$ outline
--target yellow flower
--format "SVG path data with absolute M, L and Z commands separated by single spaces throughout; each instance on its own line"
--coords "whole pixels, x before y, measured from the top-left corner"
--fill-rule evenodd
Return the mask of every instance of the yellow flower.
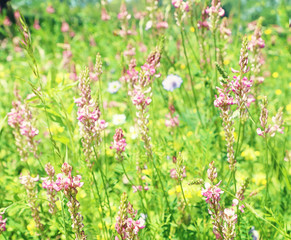
M 271 29 L 267 29 L 263 32 L 267 35 L 269 35 L 273 32 L 272 31 Z
M 281 95 L 282 93 L 283 92 L 279 89 L 276 89 L 275 92 L 276 95 Z
M 234 133 L 233 136 L 234 134 L 234 138 L 237 142 L 238 136 L 236 132 L 235 131 Z
M 101 229 L 102 229 L 102 223 L 100 221 L 98 224 L 98 228 Z
M 79 192 L 79 193 L 80 198 L 84 198 L 88 195 L 86 193 L 82 188 Z
M 185 64 L 181 64 L 180 66 L 181 70 L 184 70 L 186 68 Z
M 287 105 L 286 108 L 287 112 L 290 113 L 291 113 L 291 103 Z
M 260 95 L 256 98 L 259 100 L 263 99 L 263 96 Z
M 272 74 L 273 78 L 278 78 L 279 74 L 278 72 L 275 72 Z
M 197 89 L 198 90 L 202 88 L 203 84 L 201 83 L 199 83 L 195 85 L 195 89 Z
M 146 175 L 150 175 L 151 174 L 151 170 L 149 169 L 144 169 L 143 168 L 142 173 Z
M 291 87 L 291 82 L 289 82 L 289 87 Z
M 229 59 L 225 59 L 223 63 L 225 64 L 223 65 L 227 65 L 231 62 L 230 61 Z
M 190 30 L 191 32 L 195 32 L 195 28 L 193 27 L 191 27 Z
M 62 209 L 61 204 L 62 203 L 58 200 L 57 202 L 56 200 L 56 205 L 59 210 L 61 210 Z
M 255 151 L 255 155 L 258 156 L 260 156 L 260 152 L 259 151 Z
M 34 220 L 31 220 L 27 226 L 27 228 L 31 235 L 34 235 L 35 233 L 36 228 L 36 224 L 35 224 Z
M 247 160 L 255 160 L 257 156 L 256 153 L 252 147 L 251 149 L 248 145 L 245 150 L 241 153 L 241 156 L 245 158 Z
M 248 35 L 248 41 L 251 41 L 252 37 L 252 35 Z
M 187 133 L 187 137 L 189 137 L 193 135 L 193 133 L 194 132 L 190 131 Z
M 254 177 L 253 179 L 252 177 L 252 182 L 256 184 L 257 185 L 266 185 L 266 181 L 265 174 L 261 173 L 257 173 L 259 174 L 255 174 Z
M 57 83 L 61 83 L 63 81 L 64 77 L 64 75 L 59 73 L 58 73 L 55 79 L 55 80 Z

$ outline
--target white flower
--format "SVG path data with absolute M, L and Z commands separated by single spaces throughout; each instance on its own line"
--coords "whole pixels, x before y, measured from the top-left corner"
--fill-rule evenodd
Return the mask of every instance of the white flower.
M 145 28 L 146 32 L 147 31 L 152 28 L 153 22 L 151 20 L 147 22 Z
M 170 91 L 171 91 L 171 92 L 177 88 L 181 88 L 180 87 L 183 81 L 182 78 L 176 75 L 171 74 L 167 76 L 162 83 L 163 86 L 165 90 Z
M 121 83 L 118 81 L 113 81 L 115 82 L 110 82 L 108 85 L 108 92 L 112 94 L 116 93 L 121 87 Z
M 124 124 L 126 120 L 126 116 L 123 114 L 115 114 L 114 116 L 113 114 L 113 119 L 112 121 L 114 125 L 120 125 Z
M 131 126 L 129 130 L 131 134 L 131 139 L 136 139 L 138 137 L 138 133 L 135 128 L 135 127 L 132 126 L 132 128 Z

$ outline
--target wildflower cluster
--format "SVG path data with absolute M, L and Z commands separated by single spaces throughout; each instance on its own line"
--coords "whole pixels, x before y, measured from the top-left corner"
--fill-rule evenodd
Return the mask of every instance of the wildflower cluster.
M 127 194 L 123 193 L 121 197 L 121 201 L 118 213 L 118 217 L 117 215 L 116 220 L 115 228 L 118 234 L 119 234 L 119 238 L 117 235 L 115 238 L 116 240 L 121 239 L 121 240 L 128 239 L 133 239 L 131 240 L 139 239 L 138 234 L 139 230 L 144 228 L 145 227 L 145 223 L 143 219 L 141 218 L 138 220 L 134 220 L 137 214 L 137 211 L 133 209 L 132 205 L 128 202 Z
M 56 199 L 57 201 L 56 194 L 57 192 L 54 185 L 54 181 L 55 171 L 53 166 L 49 163 L 45 165 L 45 170 L 48 175 L 48 177 L 41 179 L 43 180 L 42 187 L 47 190 L 47 196 L 49 204 L 49 211 L 51 214 L 55 214 L 57 210 L 56 205 Z
M 176 111 L 174 105 L 170 105 L 169 107 L 170 113 L 166 115 L 165 125 L 168 127 L 173 128 L 179 126 L 179 121 L 178 116 L 180 115 L 175 114 Z
M 22 161 L 27 159 L 29 152 L 33 153 L 34 157 L 38 158 L 37 151 L 37 142 L 34 138 L 40 131 L 32 125 L 34 120 L 31 112 L 27 104 L 21 102 L 21 98 L 16 91 L 17 101 L 12 102 L 13 107 L 8 114 L 8 123 L 14 130 L 13 132 L 16 143 L 16 145 Z
M 282 134 L 283 134 L 284 127 L 282 127 L 283 123 L 284 123 L 283 118 L 283 110 L 281 107 L 278 111 L 276 115 L 272 117 L 272 119 L 273 125 L 269 124 L 268 126 L 268 113 L 267 106 L 268 104 L 267 97 L 264 97 L 262 101 L 261 108 L 260 122 L 262 129 L 261 128 L 257 128 L 257 134 L 265 138 L 269 133 L 270 137 L 274 137 L 277 131 L 278 132 Z
M 215 185 L 214 182 L 216 181 L 217 175 L 216 169 L 213 161 L 209 165 L 208 174 L 208 178 L 211 183 L 205 183 L 205 188 L 202 188 L 202 194 L 205 198 L 205 200 L 209 207 L 208 211 L 211 216 L 213 227 L 213 232 L 217 239 L 234 239 L 236 235 L 235 230 L 235 225 L 237 220 L 237 216 L 233 208 L 225 208 L 224 210 L 220 203 L 221 199 L 221 194 L 225 193 L 219 187 L 221 181 Z
M 84 154 L 89 165 L 90 157 L 92 153 L 92 145 L 101 143 L 101 131 L 107 127 L 107 123 L 103 120 L 100 119 L 101 113 L 97 102 L 91 97 L 91 93 L 89 71 L 86 67 L 81 74 L 80 79 L 79 86 L 80 94 L 80 98 L 75 99 L 75 102 L 78 107 L 78 113 L 77 111 L 78 116 L 80 131 L 82 138 L 82 142 Z M 100 64 L 95 67 L 98 78 L 101 74 Z
M 82 222 L 83 218 L 79 211 L 80 205 L 76 198 L 78 192 L 77 188 L 83 187 L 81 186 L 85 183 L 81 182 L 81 175 L 72 176 L 72 167 L 67 163 L 63 163 L 61 170 L 63 172 L 56 175 L 56 180 L 54 180 L 53 176 L 54 171 L 51 165 L 46 165 L 46 170 L 50 178 L 45 178 L 43 184 L 43 188 L 44 188 L 51 192 L 56 191 L 56 192 L 63 191 L 68 200 L 67 206 L 70 213 L 71 214 L 72 226 L 76 236 L 76 240 L 86 239 L 85 232 L 84 234 L 83 228 L 84 226 Z
M 139 127 L 140 133 L 145 144 L 145 148 L 148 155 L 149 156 L 153 155 L 152 154 L 151 144 L 150 143 L 151 139 L 148 133 L 148 127 L 147 127 L 149 115 L 148 114 L 148 106 L 151 102 L 152 93 L 151 84 L 155 78 L 161 76 L 156 71 L 160 64 L 161 50 L 162 49 L 158 48 L 154 52 L 150 54 L 148 58 L 146 63 L 142 66 L 140 72 L 135 72 L 135 79 L 138 79 L 132 91 L 129 92 L 132 102 L 136 107 L 137 110 L 136 115 L 138 119 L 137 123 Z
M 184 18 L 186 17 L 186 12 L 189 12 L 189 5 L 188 1 L 178 0 L 172 0 L 172 4 L 175 8 L 176 9 L 175 14 L 175 19 L 178 26 L 181 26 L 182 23 Z
M 41 231 L 43 230 L 43 226 L 41 222 L 38 208 L 37 199 L 37 193 L 36 182 L 40 181 L 39 180 L 39 176 L 38 176 L 34 178 L 30 176 L 30 174 L 26 175 L 28 176 L 22 176 L 21 174 L 20 178 L 19 176 L 20 182 L 25 187 L 28 199 L 28 204 L 32 212 L 32 217 L 33 217 L 37 228 Z
M 234 98 L 230 95 L 231 89 L 230 83 L 228 79 L 222 79 L 220 83 L 221 84 L 221 88 L 216 87 L 219 93 L 219 96 L 215 96 L 216 100 L 214 101 L 214 105 L 220 109 L 220 117 L 222 118 L 225 135 L 226 144 L 227 148 L 227 157 L 229 164 L 230 169 L 234 170 L 236 161 L 234 153 L 234 148 L 233 150 L 235 140 L 234 139 L 234 130 L 235 130 L 233 125 L 234 123 L 232 119 L 232 112 L 230 106 L 235 104 L 235 102 Z
M 114 139 L 114 142 L 110 143 L 113 145 L 109 147 L 111 148 L 109 149 L 115 149 L 116 151 L 117 157 L 116 155 L 117 160 L 121 161 L 123 160 L 123 156 L 122 154 L 125 150 L 126 144 L 127 146 L 126 141 L 124 137 L 123 130 L 121 128 L 117 128 L 119 129 L 116 129 L 113 139 Z
M 212 0 L 211 5 L 211 6 L 206 9 L 206 12 L 209 16 L 209 27 L 212 32 L 215 32 L 217 30 L 218 26 L 219 17 L 223 17 L 225 13 L 224 9 L 221 6 L 221 1 L 219 0 Z
M 117 17 L 121 22 L 121 28 L 118 32 L 118 34 L 122 37 L 126 37 L 128 35 L 132 35 L 133 33 L 133 31 L 129 29 L 129 21 L 131 17 L 131 14 L 128 13 L 126 5 L 124 2 L 122 2 L 120 8 L 120 12 L 119 12 Z
M 6 231 L 6 223 L 7 219 L 3 219 L 3 213 L 1 213 L 0 216 L 0 234 L 1 236 L 2 232 Z
M 101 7 L 102 5 L 101 14 L 101 20 L 103 21 L 107 21 L 111 19 L 109 18 L 111 18 L 106 9 L 107 1 L 105 0 L 101 0 Z
M 260 75 L 261 67 L 264 62 L 264 61 L 262 53 L 262 49 L 265 48 L 265 42 L 262 38 L 261 21 L 261 19 L 259 19 L 253 35 L 252 36 L 248 46 L 249 50 L 253 53 L 252 55 L 251 64 L 252 78 L 254 82 L 254 83 L 258 84 L 263 83 L 264 79 L 264 77 Z

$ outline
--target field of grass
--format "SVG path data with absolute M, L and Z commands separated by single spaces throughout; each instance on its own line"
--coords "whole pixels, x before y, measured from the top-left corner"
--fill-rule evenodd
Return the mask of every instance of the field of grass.
M 0 195 L 0 239 L 120 239 L 221 239 L 278 240 L 291 238 L 291 184 L 291 139 L 290 135 L 291 113 L 291 34 L 290 25 L 291 7 L 287 0 L 273 1 L 190 0 L 87 1 L 81 4 L 76 1 L 20 1 L 12 0 L 0 10 Z

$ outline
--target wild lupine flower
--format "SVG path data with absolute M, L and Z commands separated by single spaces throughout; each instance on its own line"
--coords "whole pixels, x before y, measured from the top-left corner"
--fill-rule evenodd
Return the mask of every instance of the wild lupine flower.
M 20 17 L 21 16 L 19 10 L 17 10 L 14 12 L 14 16 L 17 21 Z
M 182 179 L 186 177 L 186 168 L 183 164 L 183 162 L 184 162 L 181 154 L 180 152 L 177 158 L 176 167 L 175 167 L 177 179 L 180 181 L 184 180 Z
M 249 182 L 248 181 L 247 179 L 238 190 L 236 194 L 236 199 L 233 200 L 233 205 L 231 206 L 237 206 L 239 203 L 238 199 L 239 200 L 241 201 L 244 200 L 245 196 L 244 198 L 244 194 Z M 239 205 L 239 209 L 241 212 L 245 212 L 244 211 L 243 209 L 246 207 L 243 204 L 241 205 Z
M 101 19 L 102 21 L 106 21 L 110 20 L 111 17 L 110 16 L 107 11 L 105 7 L 102 7 L 101 14 Z
M 121 87 L 121 83 L 119 81 L 116 81 L 108 83 L 108 87 L 107 91 L 112 94 L 119 92 L 118 91 Z
M 262 130 L 261 128 L 257 128 L 257 134 L 265 138 L 267 135 L 268 134 L 272 137 L 274 137 L 277 131 L 278 132 L 282 134 L 284 133 L 284 127 L 282 127 L 283 123 L 284 123 L 283 118 L 283 113 L 282 108 L 279 109 L 277 115 L 272 117 L 273 124 L 271 125 L 270 123 L 267 127 L 268 120 L 268 116 L 267 103 L 268 105 L 267 99 L 265 96 L 262 101 L 261 108 L 260 122 L 261 124 Z
M 168 127 L 170 127 L 175 128 L 173 127 L 179 126 L 179 122 L 178 115 L 175 116 L 174 113 L 175 115 L 175 109 L 174 105 L 170 105 L 169 107 L 170 113 L 166 115 L 165 125 Z
M 39 24 L 39 20 L 37 19 L 36 18 L 33 25 L 34 29 L 39 30 L 41 28 Z
M 232 81 L 231 86 L 232 90 L 235 95 L 236 104 L 237 104 L 240 113 L 240 117 L 244 122 L 247 114 L 246 108 L 248 103 L 250 90 L 253 84 L 253 80 L 244 75 L 249 71 L 248 62 L 248 53 L 247 49 L 248 43 L 246 36 L 243 40 L 240 57 L 239 63 L 240 67 L 240 71 L 239 71 L 232 69 L 233 74 L 234 73 L 238 73 L 240 74 L 234 76 L 234 81 Z
M 69 76 L 70 79 L 74 81 L 77 81 L 78 80 L 78 76 L 76 71 L 76 67 L 74 63 L 71 65 L 71 72 Z
M 183 20 L 186 16 L 186 12 L 189 12 L 189 5 L 188 1 L 178 0 L 172 0 L 172 4 L 175 8 L 175 19 L 178 26 L 180 26 L 182 24 Z
M 46 13 L 52 14 L 56 11 L 55 10 L 51 5 L 49 5 L 46 10 L 48 12 Z
M 235 229 L 235 225 L 237 221 L 237 215 L 235 214 L 235 210 L 232 208 L 227 208 L 225 209 L 224 210 L 223 217 L 224 219 L 223 234 L 224 239 L 235 239 L 236 234 Z
M 107 123 L 103 120 L 100 119 L 101 113 L 97 102 L 94 101 L 91 96 L 90 80 L 89 75 L 89 69 L 86 67 L 82 73 L 81 72 L 80 81 L 78 87 L 80 91 L 80 98 L 76 99 L 75 98 L 75 102 L 78 107 L 78 113 L 77 111 L 78 117 L 80 130 L 82 138 L 82 142 L 84 154 L 88 163 L 88 166 L 90 166 L 89 162 L 92 152 L 92 145 L 96 144 L 100 144 L 101 140 L 101 131 L 107 127 Z M 100 77 L 102 71 L 100 68 L 100 64 L 95 67 L 98 77 Z
M 0 213 L 0 234 L 1 236 L 2 232 L 6 231 L 6 224 L 7 218 L 5 219 L 3 219 L 3 215 L 2 217 L 3 213 Z
M 138 71 L 135 69 L 136 65 L 136 61 L 133 57 L 133 59 L 131 59 L 128 70 L 126 72 L 120 79 L 120 81 L 124 81 L 128 83 L 129 91 L 131 91 L 136 83 L 137 83 L 138 79 Z
M 224 193 L 219 187 L 221 180 L 218 184 L 214 185 L 214 181 L 216 180 L 217 176 L 216 168 L 213 161 L 209 165 L 208 174 L 208 178 L 212 183 L 205 183 L 205 188 L 202 188 L 202 194 L 205 198 L 206 203 L 208 203 L 209 207 L 208 211 L 211 216 L 213 227 L 213 232 L 217 239 L 234 239 L 236 235 L 235 234 L 235 224 L 237 220 L 237 216 L 233 208 L 228 208 L 222 209 L 224 208 L 220 205 L 221 195 Z
M 233 145 L 234 147 L 234 131 L 233 122 L 232 117 L 231 119 L 232 113 L 230 107 L 231 105 L 235 104 L 235 100 L 234 99 L 230 94 L 231 90 L 230 89 L 230 84 L 228 79 L 220 81 L 222 88 L 217 87 L 218 93 L 219 91 L 219 96 L 215 95 L 215 97 L 214 106 L 219 108 L 221 112 L 220 113 L 220 117 L 221 117 L 223 121 L 223 125 L 225 133 L 225 137 L 227 149 L 227 157 L 229 164 L 230 169 L 233 170 L 235 167 L 236 160 L 235 159 Z
M 211 7 L 208 7 L 206 10 L 206 11 L 209 15 L 209 21 L 210 19 L 209 26 L 211 31 L 214 32 L 217 30 L 219 17 L 223 17 L 225 13 L 224 9 L 221 6 L 221 1 L 219 0 L 212 0 L 211 5 Z
M 183 82 L 182 78 L 180 76 L 171 74 L 169 75 L 164 79 L 162 83 L 163 87 L 165 90 L 173 92 L 175 89 L 180 88 L 180 87 Z
M 123 131 L 121 128 L 117 128 L 119 129 L 116 129 L 114 137 L 113 136 L 114 142 L 111 142 L 112 146 L 110 146 L 110 149 L 115 149 L 116 151 L 117 157 L 116 155 L 117 160 L 121 161 L 123 160 L 123 156 L 122 154 L 125 150 L 125 148 L 127 144 L 124 136 Z
M 165 21 L 160 21 L 162 22 L 158 22 L 156 25 L 156 28 L 159 29 L 167 29 L 168 27 L 168 23 Z
M 9 16 L 5 16 L 4 21 L 3 19 L 3 24 L 4 26 L 8 26 L 8 27 L 12 25 L 12 23 L 8 17 Z
M 64 50 L 62 54 L 63 54 L 62 64 L 64 68 L 65 68 L 69 71 L 70 70 L 69 65 L 70 67 L 71 58 L 72 60 L 73 55 L 70 49 L 70 45 L 67 45 L 65 50 Z
M 129 25 L 128 21 L 131 17 L 131 16 L 127 11 L 126 4 L 123 2 L 122 1 L 120 8 L 120 12 L 119 12 L 117 17 L 121 22 L 121 30 L 119 30 L 119 35 L 122 37 L 126 37 L 127 35 L 131 35 L 132 33 L 129 29 Z
M 138 239 L 138 234 L 139 230 L 144 228 L 145 226 L 145 221 L 143 218 L 139 218 L 139 220 L 134 220 L 138 212 L 134 210 L 132 206 L 128 201 L 127 194 L 123 193 L 121 197 L 121 201 L 119 209 L 118 216 L 116 217 L 116 221 L 115 228 L 117 232 L 120 235 L 115 237 L 116 240 L 121 239 L 121 240 L 130 239 L 135 240 L 133 239 Z
M 36 182 L 40 181 L 39 180 L 39 176 L 38 176 L 34 178 L 30 176 L 30 174 L 26 175 L 28 176 L 22 176 L 21 174 L 20 178 L 19 176 L 20 182 L 25 187 L 28 199 L 28 204 L 31 209 L 34 220 L 37 228 L 42 231 L 43 230 L 43 226 L 40 220 L 39 212 L 38 208 L 37 199 L 37 193 Z
M 148 127 L 147 127 L 149 115 L 148 114 L 148 106 L 151 102 L 152 90 L 150 84 L 155 78 L 161 75 L 156 73 L 156 71 L 160 64 L 161 48 L 157 48 L 154 52 L 150 54 L 148 58 L 146 63 L 141 67 L 141 71 L 138 73 L 137 71 L 133 71 L 134 79 L 138 81 L 136 82 L 132 91 L 129 91 L 129 95 L 131 96 L 132 103 L 135 105 L 137 110 L 136 115 L 138 119 L 137 123 L 139 127 L 139 131 L 144 142 L 144 146 L 146 150 L 146 154 L 151 157 L 152 153 L 152 150 L 150 142 L 151 140 L 148 133 Z
M 260 76 L 261 69 L 261 65 L 263 64 L 262 58 L 263 58 L 261 49 L 265 47 L 265 42 L 262 38 L 261 21 L 261 19 L 259 19 L 257 24 L 253 35 L 252 36 L 248 46 L 249 50 L 254 54 L 252 54 L 251 65 L 252 75 L 253 81 L 257 84 L 259 84 L 263 82 L 264 81 L 264 77 L 262 76 Z
M 71 217 L 72 223 L 73 221 L 72 227 L 75 233 L 76 239 L 77 240 L 85 240 L 86 236 L 83 230 L 84 226 L 82 222 L 83 221 L 83 217 L 79 211 L 80 205 L 76 198 L 78 192 L 77 188 L 83 187 L 81 186 L 85 183 L 81 182 L 81 177 L 80 175 L 74 176 L 72 176 L 72 168 L 68 163 L 64 163 L 61 169 L 62 173 L 57 174 L 57 179 L 51 183 L 56 191 L 63 191 L 68 200 L 69 200 L 67 204 Z M 52 174 L 52 172 L 49 173 Z
M 37 151 L 37 143 L 34 137 L 39 133 L 38 129 L 34 127 L 32 123 L 33 119 L 32 114 L 27 105 L 22 103 L 20 97 L 17 92 L 15 94 L 18 99 L 17 101 L 12 102 L 13 107 L 8 114 L 8 124 L 14 129 L 13 133 L 16 141 L 16 145 L 22 161 L 26 160 L 28 156 L 28 152 L 33 153 L 34 157 L 38 158 Z
M 204 29 L 208 30 L 209 28 L 209 24 L 207 20 L 209 16 L 209 14 L 207 8 L 206 8 L 202 10 L 201 15 L 201 21 L 199 20 L 197 24 L 197 27 L 200 29 Z
M 135 55 L 136 53 L 134 46 L 132 44 L 128 44 L 127 47 L 127 48 L 123 53 L 123 54 L 125 57 L 129 56 L 130 57 Z
M 56 197 L 56 193 L 54 180 L 55 172 L 54 167 L 49 163 L 45 165 L 45 170 L 49 177 L 43 178 L 41 179 L 43 180 L 42 187 L 45 189 L 47 189 L 47 196 L 49 204 L 49 211 L 51 214 L 55 214 L 57 210 L 56 205 L 57 198 Z
M 219 33 L 221 41 L 220 43 L 220 47 L 217 48 L 217 55 L 218 63 L 223 66 L 224 64 L 224 60 L 227 54 L 227 48 L 229 44 L 227 44 L 231 41 L 230 37 L 231 35 L 231 31 L 228 27 L 228 19 L 225 17 L 224 17 L 219 27 Z
M 123 125 L 126 121 L 126 115 L 122 114 L 116 114 L 114 115 L 113 116 L 112 123 L 117 126 L 119 125 Z
M 63 33 L 68 32 L 69 32 L 69 30 L 70 28 L 68 23 L 64 21 L 62 23 L 61 30 Z

